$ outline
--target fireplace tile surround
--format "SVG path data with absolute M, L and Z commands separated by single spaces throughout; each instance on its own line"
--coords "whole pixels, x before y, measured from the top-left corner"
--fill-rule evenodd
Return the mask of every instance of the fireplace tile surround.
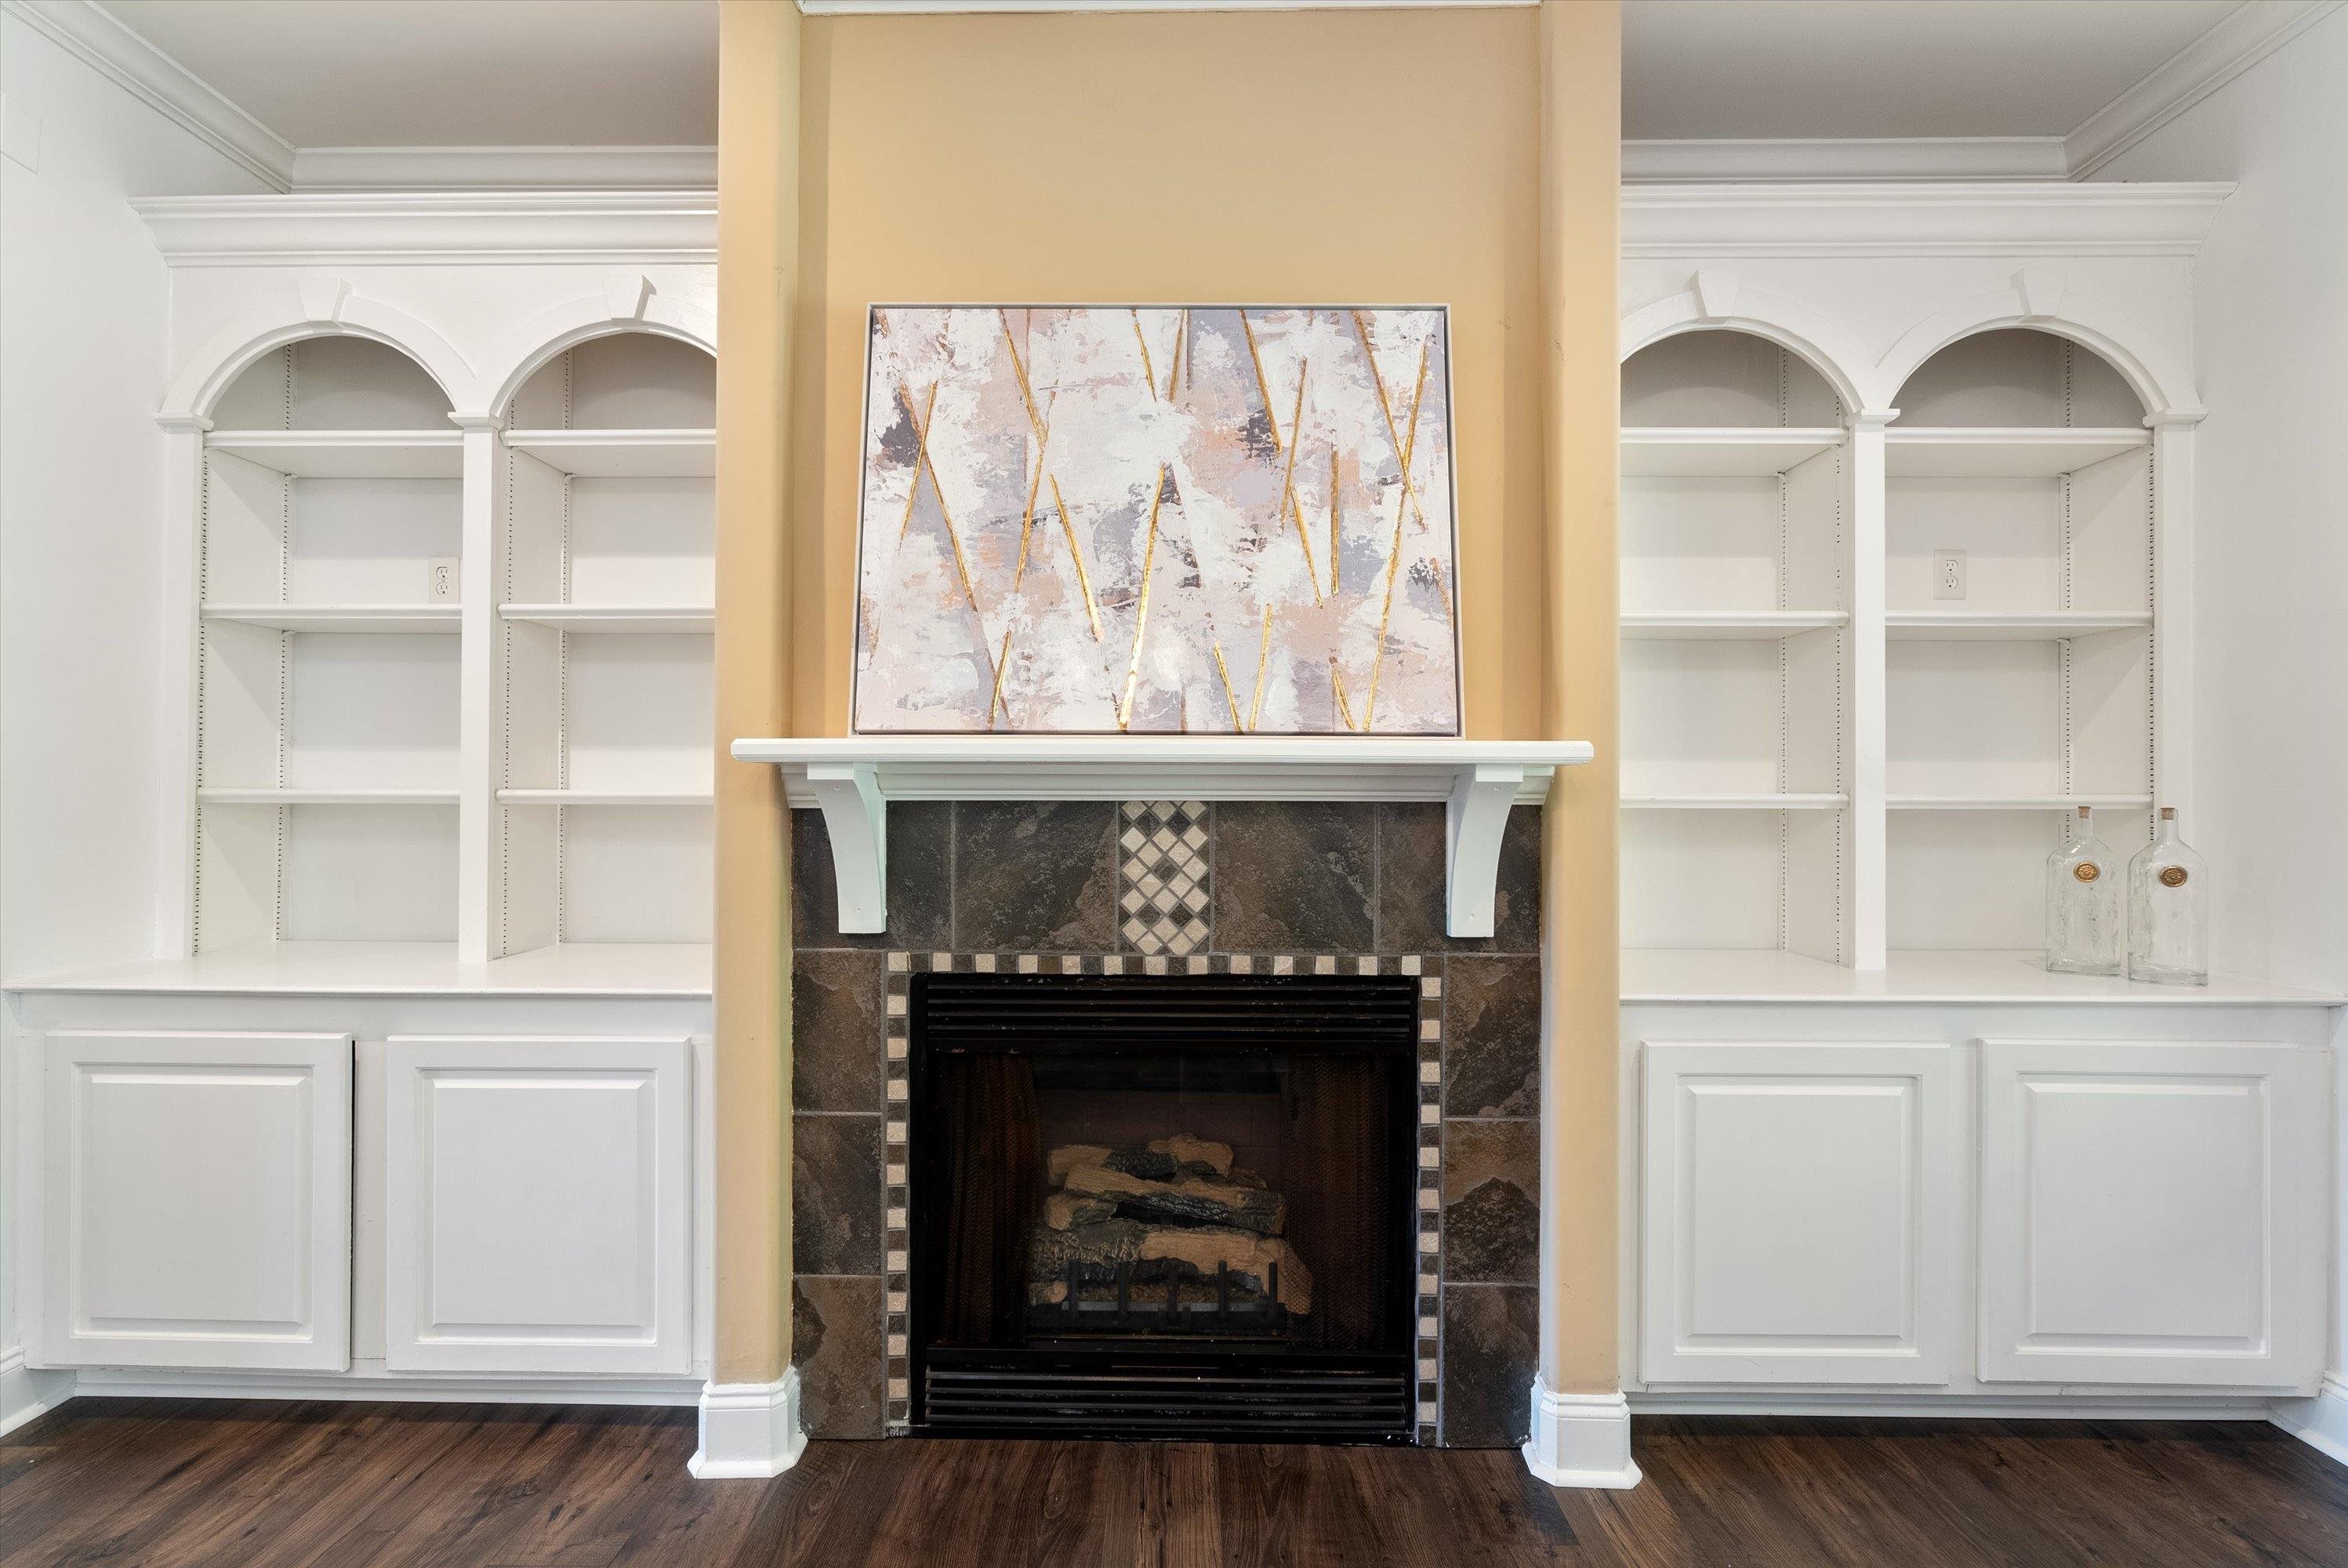
M 934 968 L 1086 973 L 1335 971 L 1419 974 L 1422 980 L 1422 1441 L 1457 1447 L 1512 1447 L 1525 1438 L 1538 1311 L 1539 810 L 1513 810 L 1501 851 L 1493 938 L 1444 936 L 1444 809 L 1440 803 L 904 802 L 891 807 L 888 846 L 890 930 L 873 934 L 839 934 L 823 826 L 814 811 L 795 812 L 793 858 L 794 1346 L 806 1429 L 817 1437 L 881 1438 L 905 1415 L 904 998 L 910 975 Z

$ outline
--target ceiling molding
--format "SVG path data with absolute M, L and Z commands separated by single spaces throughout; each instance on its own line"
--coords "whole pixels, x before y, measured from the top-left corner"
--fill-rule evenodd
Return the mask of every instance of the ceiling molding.
M 704 191 L 368 192 L 151 198 L 132 201 L 167 262 L 173 266 L 589 262 L 637 265 L 715 263 L 716 241 L 716 192 Z
M 339 147 L 299 149 L 293 163 L 293 188 L 303 192 L 344 192 L 371 191 L 597 190 L 638 191 L 669 190 L 705 191 L 716 187 L 717 150 L 705 146 L 485 146 L 481 147 Z
M 2231 184 L 2047 182 L 1645 184 L 1626 186 L 1622 194 L 1622 254 L 1627 258 L 1705 258 L 1739 255 L 2188 255 L 2198 250 Z
M 1001 14 L 1295 11 L 1321 9 L 1532 8 L 1540 0 L 798 0 L 800 11 L 809 16 Z
M 2064 139 L 2070 178 L 2081 180 L 2210 95 L 2343 5 L 2343 0 L 2250 0 L 2075 129 Z
M 22 21 L 84 61 L 113 82 L 277 191 L 291 189 L 295 158 L 294 147 L 171 57 L 153 46 L 92 0 L 0 0 L 0 10 Z
M 1962 181 L 2013 180 L 2061 181 L 2068 176 L 2062 138 L 2045 137 L 1916 139 L 1725 139 L 1626 140 L 1622 145 L 1622 178 L 1634 182 Z

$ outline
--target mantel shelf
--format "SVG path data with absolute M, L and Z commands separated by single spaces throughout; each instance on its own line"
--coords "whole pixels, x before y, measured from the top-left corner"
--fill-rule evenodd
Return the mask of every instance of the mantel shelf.
M 885 931 L 886 809 L 889 800 L 1134 799 L 1323 801 L 1440 800 L 1447 802 L 1447 933 L 1463 937 L 1491 935 L 1498 855 L 1509 808 L 1540 801 L 1557 768 L 1591 761 L 1594 749 L 1584 741 L 1503 742 L 1443 738 L 1218 736 L 1004 737 L 971 736 L 736 739 L 730 751 L 736 760 L 780 766 L 789 805 L 823 810 L 839 891 L 839 929 L 845 934 Z

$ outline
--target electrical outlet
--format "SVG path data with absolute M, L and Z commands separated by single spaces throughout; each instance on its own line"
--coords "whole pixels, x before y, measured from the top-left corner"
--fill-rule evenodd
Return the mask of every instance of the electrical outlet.
M 1962 550 L 1938 550 L 1933 554 L 1934 599 L 1944 601 L 1963 601 L 1967 593 L 1967 555 Z
M 459 558 L 429 558 L 427 562 L 427 602 L 437 603 L 452 603 L 459 601 Z

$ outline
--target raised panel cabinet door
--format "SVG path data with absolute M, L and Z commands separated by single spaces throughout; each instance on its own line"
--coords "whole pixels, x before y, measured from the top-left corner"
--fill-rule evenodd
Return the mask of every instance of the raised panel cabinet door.
M 2311 1388 L 2322 1366 L 2326 1078 L 2318 1054 L 2288 1045 L 1986 1040 L 1982 1042 L 1981 1297 L 1979 1372 L 1983 1380 Z
M 391 1037 L 386 1044 L 386 1366 L 394 1370 L 661 1375 L 690 1370 L 691 1051 L 686 1037 Z
M 1758 1384 L 1936 1384 L 1948 1380 L 1960 1237 L 1960 1150 L 1952 1047 L 1942 1044 L 1645 1044 L 1643 1059 L 1642 1375 L 1652 1383 Z
M 48 1366 L 337 1370 L 348 1367 L 352 1038 L 349 1035 L 56 1031 L 42 1040 L 39 1196 L 27 1213 L 40 1233 L 26 1251 L 42 1260 L 34 1354 Z

